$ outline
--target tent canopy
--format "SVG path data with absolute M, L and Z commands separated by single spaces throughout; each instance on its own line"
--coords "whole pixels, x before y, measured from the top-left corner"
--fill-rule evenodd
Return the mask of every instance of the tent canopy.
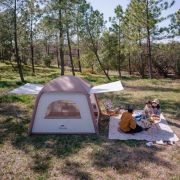
M 59 91 L 68 92 L 79 92 L 93 94 L 103 93 L 110 92 L 120 91 L 124 89 L 121 83 L 121 81 L 118 81 L 110 83 L 100 85 L 92 87 L 91 86 L 89 83 L 81 78 L 75 78 L 72 76 L 65 76 L 62 78 L 57 78 L 51 81 L 50 82 L 49 84 L 44 87 L 43 85 L 39 84 L 34 84 L 28 83 L 13 90 L 8 93 L 15 94 L 35 94 L 33 95 L 40 94 L 38 93 L 42 90 L 44 92 L 55 92 Z
M 124 89 L 121 83 L 121 81 L 117 81 L 115 82 L 109 83 L 101 85 L 95 86 L 91 88 L 89 94 L 93 94 L 102 93 L 111 92 L 120 91 Z
M 27 84 L 20 86 L 20 87 L 13 90 L 8 93 L 13 94 L 34 94 L 35 95 L 39 93 L 43 87 L 43 85 L 39 84 L 35 84 L 27 83 Z

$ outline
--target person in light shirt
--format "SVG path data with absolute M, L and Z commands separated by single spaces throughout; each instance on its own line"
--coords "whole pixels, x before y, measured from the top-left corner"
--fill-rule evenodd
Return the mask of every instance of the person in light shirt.
M 144 108 L 143 113 L 144 118 L 149 118 L 154 112 L 153 113 L 152 102 L 151 101 L 147 101 Z
M 160 116 L 161 113 L 160 108 L 160 103 L 158 99 L 154 99 L 152 102 L 152 107 L 154 116 L 155 115 Z

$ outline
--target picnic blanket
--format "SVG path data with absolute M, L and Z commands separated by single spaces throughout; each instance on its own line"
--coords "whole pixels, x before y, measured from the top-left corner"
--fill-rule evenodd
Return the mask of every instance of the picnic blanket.
M 129 140 L 131 139 L 138 140 L 156 141 L 168 141 L 175 142 L 179 140 L 179 139 L 177 136 L 170 127 L 164 117 L 163 114 L 160 115 L 161 121 L 158 125 L 159 127 L 158 129 L 153 127 L 154 128 L 151 128 L 147 131 L 143 131 L 139 133 L 129 134 L 127 134 L 121 131 L 118 131 L 118 125 L 120 120 L 120 116 L 112 116 L 110 117 L 109 130 L 109 139 Z

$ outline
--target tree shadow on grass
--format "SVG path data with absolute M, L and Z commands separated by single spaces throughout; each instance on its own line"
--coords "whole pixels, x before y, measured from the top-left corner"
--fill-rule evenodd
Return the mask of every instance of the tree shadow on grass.
M 80 163 L 67 160 L 66 160 L 64 165 L 63 168 L 62 173 L 66 175 L 70 176 L 76 179 L 90 180 L 94 178 L 91 177 L 91 175 L 89 172 L 85 172 L 83 169 L 83 167 Z
M 48 78 L 53 79 L 54 79 L 60 76 L 59 73 L 60 72 L 53 72 L 55 73 L 50 73 L 52 74 L 48 75 Z
M 154 91 L 165 92 L 169 92 L 180 93 L 180 89 L 170 88 L 159 87 L 147 86 L 136 86 L 124 85 L 125 88 L 132 90 L 147 91 Z
M 4 104 L 0 104 L 0 134 L 1 132 L 0 140 L 0 144 L 4 144 L 5 140 L 10 138 L 10 139 L 22 134 L 23 133 L 24 133 L 27 128 L 29 122 L 29 118 L 27 110 L 23 108 L 18 106 L 19 105 L 12 104 L 2 103 Z
M 101 149 L 92 153 L 90 158 L 93 160 L 93 166 L 94 166 L 100 170 L 105 169 L 112 168 L 118 172 L 120 174 L 132 174 L 136 172 L 140 173 L 143 177 L 141 178 L 146 178 L 150 176 L 150 174 L 148 170 L 146 170 L 146 164 L 152 163 L 158 166 L 162 166 L 171 170 L 173 169 L 173 165 L 169 162 L 162 159 L 164 158 L 160 158 L 155 154 L 159 151 L 161 151 L 164 149 L 159 147 L 149 148 L 144 147 L 135 143 L 135 144 L 134 148 L 132 145 L 132 141 L 125 141 L 125 143 L 121 142 L 122 141 L 116 142 L 112 142 L 112 141 L 109 143 L 105 143 L 101 145 Z M 131 143 L 130 147 L 127 142 Z
M 51 156 L 50 156 L 46 154 L 41 153 L 37 153 L 33 156 L 32 157 L 34 160 L 34 162 L 32 166 L 32 170 L 35 172 L 43 174 L 41 173 L 47 173 L 47 171 L 50 167 Z
M 101 115 L 99 122 L 98 121 L 99 131 L 100 135 L 108 137 L 109 124 L 110 116 L 106 115 Z
M 40 173 L 45 173 L 49 168 L 51 164 L 51 161 L 52 157 L 55 157 L 63 160 L 64 159 L 72 154 L 76 154 L 79 150 L 86 146 L 86 144 L 91 143 L 89 142 L 96 144 L 101 143 L 97 141 L 100 141 L 96 135 L 90 136 L 86 135 L 80 136 L 82 135 L 43 135 L 39 136 L 35 135 L 31 136 L 30 137 L 24 134 L 20 134 L 15 136 L 13 142 L 12 140 L 12 145 L 16 148 L 22 150 L 31 156 L 34 160 L 34 161 L 31 167 L 33 171 Z
M 12 81 L 12 79 L 11 77 L 11 81 L 0 81 L 0 88 L 14 88 L 18 86 L 18 85 L 22 85 L 23 83 L 19 81 Z
M 90 83 L 99 85 L 100 84 L 107 83 L 110 81 L 102 76 L 98 75 L 98 78 L 97 76 L 87 75 L 85 75 L 87 76 L 83 78 L 85 79 L 90 82 Z
M 180 112 L 179 114 L 180 110 L 180 102 L 169 100 L 161 100 L 160 104 L 161 106 L 162 111 L 165 111 L 163 112 L 168 113 L 176 117 L 176 118 L 180 118 Z
M 9 104 L 6 105 L 11 107 L 11 105 L 8 105 L 11 103 L 23 103 L 27 105 L 32 104 L 34 104 L 33 101 L 35 98 L 35 96 L 23 94 L 23 95 L 8 94 L 4 94 L 0 95 L 0 107 L 4 105 L 4 103 L 9 103 Z M 9 110 L 11 110 L 10 107 Z
M 168 120 L 167 120 L 169 125 L 179 128 L 180 128 L 180 124 L 175 123 Z
M 143 79 L 138 76 L 123 76 L 122 75 L 121 80 L 126 81 L 132 81 L 135 80 L 133 81 L 138 80 Z M 146 79 L 146 78 L 145 77 L 145 79 Z

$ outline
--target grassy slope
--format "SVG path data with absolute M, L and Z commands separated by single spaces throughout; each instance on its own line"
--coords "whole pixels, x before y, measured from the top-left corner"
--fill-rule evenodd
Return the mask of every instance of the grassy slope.
M 102 117 L 100 124 L 100 136 L 93 135 L 53 136 L 39 136 L 27 137 L 27 131 L 34 103 L 35 97 L 24 95 L 7 95 L 8 91 L 20 85 L 19 79 L 16 73 L 11 70 L 11 66 L 0 63 L 0 155 L 0 177 L 7 179 L 11 177 L 15 179 L 49 179 L 53 178 L 62 179 L 133 179 L 141 178 L 158 179 L 180 179 L 180 152 L 179 143 L 174 146 L 156 146 L 151 148 L 147 148 L 144 142 L 136 141 L 111 141 L 107 139 L 108 127 L 108 117 Z M 169 123 L 175 132 L 180 136 L 179 127 L 180 129 L 180 81 L 167 79 L 157 80 L 139 79 L 135 77 L 123 77 L 122 81 L 126 91 L 115 93 L 110 93 L 97 96 L 101 101 L 105 98 L 111 98 L 116 106 L 124 106 L 129 103 L 134 103 L 138 108 L 142 108 L 145 100 L 157 97 L 161 100 L 162 109 L 168 119 Z M 59 75 L 59 70 L 56 68 L 49 69 L 49 68 L 36 67 L 38 73 L 33 78 L 27 66 L 25 69 L 25 77 L 28 82 L 41 83 L 45 83 Z M 82 74 L 82 76 L 88 80 L 93 84 L 100 84 L 108 81 L 101 75 L 92 75 Z M 115 80 L 116 76 L 111 78 Z

